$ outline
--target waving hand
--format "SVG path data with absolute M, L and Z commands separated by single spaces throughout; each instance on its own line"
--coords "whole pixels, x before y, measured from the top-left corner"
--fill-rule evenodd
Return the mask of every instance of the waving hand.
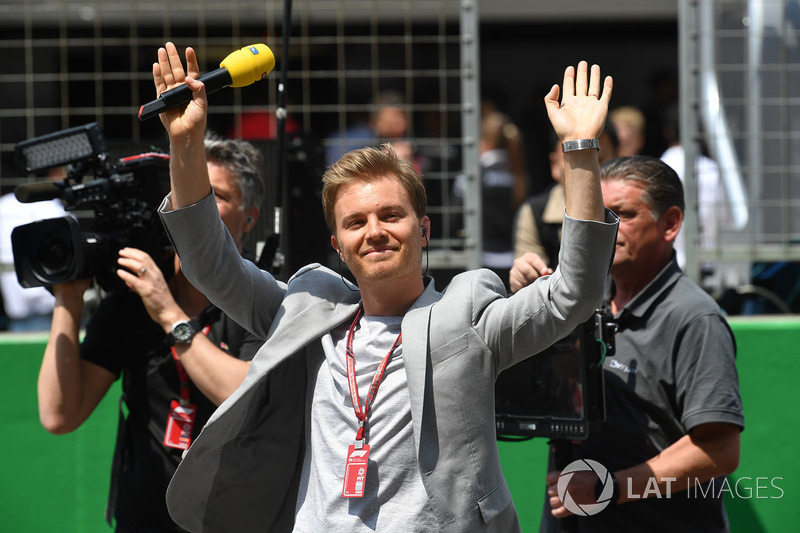
M 186 69 L 185 71 L 176 47 L 173 43 L 167 42 L 164 47 L 158 49 L 158 61 L 153 64 L 153 77 L 157 96 L 166 91 L 184 83 L 191 89 L 193 94 L 192 101 L 185 107 L 166 110 L 160 114 L 161 121 L 172 139 L 188 136 L 201 137 L 204 133 L 206 124 L 207 102 L 205 88 L 202 82 L 198 82 L 199 72 L 198 61 L 194 50 L 190 46 L 186 50 Z
M 600 85 L 601 81 L 600 66 L 592 65 L 590 74 L 586 61 L 581 61 L 577 68 L 570 66 L 565 69 L 562 91 L 558 85 L 554 85 L 545 97 L 545 103 L 548 115 L 557 135 L 562 141 L 597 138 L 603 129 L 607 114 L 613 86 L 613 79 L 608 75 L 603 82 L 602 93 Z

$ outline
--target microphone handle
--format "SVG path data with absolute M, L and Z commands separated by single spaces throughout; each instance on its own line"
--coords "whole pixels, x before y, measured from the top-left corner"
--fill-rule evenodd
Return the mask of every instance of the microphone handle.
M 142 121 L 155 116 L 165 111 L 190 102 L 192 98 L 192 92 L 186 84 L 165 91 L 156 99 L 148 103 L 141 106 L 138 116 L 139 120 Z M 231 77 L 227 69 L 223 67 L 199 77 L 198 79 L 204 83 L 206 90 L 206 94 L 210 94 L 226 87 L 232 83 Z

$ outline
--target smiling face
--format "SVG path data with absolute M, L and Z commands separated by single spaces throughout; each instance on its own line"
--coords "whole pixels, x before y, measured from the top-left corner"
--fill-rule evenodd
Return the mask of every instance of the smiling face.
M 357 180 L 338 188 L 334 208 L 336 229 L 330 243 L 340 254 L 341 260 L 348 265 L 362 289 L 367 285 L 391 281 L 417 285 L 421 284 L 421 263 L 422 247 L 425 243 L 422 228 L 430 235 L 430 222 L 428 217 L 419 218 L 415 212 L 408 193 L 397 179 L 388 176 L 369 180 Z

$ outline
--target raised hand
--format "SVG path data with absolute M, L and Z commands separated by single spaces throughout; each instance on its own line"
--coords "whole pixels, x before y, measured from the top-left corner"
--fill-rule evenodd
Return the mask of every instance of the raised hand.
M 590 505 L 598 503 L 595 494 L 595 488 L 598 477 L 594 472 L 579 471 L 571 474 L 569 482 L 569 495 L 576 504 L 581 505 Z M 547 493 L 549 500 L 552 515 L 557 518 L 564 518 L 574 514 L 565 507 L 558 494 L 558 481 L 561 471 L 551 471 L 546 474 Z
M 608 75 L 603 82 L 602 93 L 600 91 L 601 74 L 599 65 L 593 65 L 589 74 L 587 62 L 581 61 L 576 69 L 571 66 L 566 68 L 563 83 L 563 89 L 559 90 L 559 85 L 555 84 L 544 98 L 548 116 L 560 141 L 597 138 L 602 131 L 605 123 L 613 86 L 613 79 Z
M 193 94 L 192 101 L 185 107 L 166 110 L 160 114 L 161 121 L 172 139 L 189 136 L 202 137 L 205 131 L 207 112 L 207 102 L 204 84 L 196 80 L 200 74 L 196 54 L 190 46 L 186 50 L 186 69 L 185 71 L 176 47 L 173 43 L 167 41 L 166 46 L 158 49 L 158 62 L 153 64 L 153 77 L 157 96 L 166 91 L 184 83 L 191 89 Z

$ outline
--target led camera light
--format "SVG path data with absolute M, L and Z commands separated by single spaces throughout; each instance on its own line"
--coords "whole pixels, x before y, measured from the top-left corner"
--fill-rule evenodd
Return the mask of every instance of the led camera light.
M 33 172 L 68 164 L 74 162 L 102 158 L 106 151 L 104 139 L 98 123 L 91 123 L 17 143 L 16 150 L 19 157 L 27 172 Z

